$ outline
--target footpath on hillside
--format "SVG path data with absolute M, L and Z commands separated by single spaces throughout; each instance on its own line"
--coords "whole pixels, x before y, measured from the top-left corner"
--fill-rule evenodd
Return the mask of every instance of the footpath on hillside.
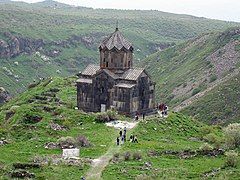
M 97 180 L 101 179 L 102 172 L 109 163 L 109 161 L 113 158 L 114 154 L 118 153 L 120 151 L 121 147 L 122 146 L 116 146 L 115 140 L 114 138 L 113 144 L 104 155 L 103 155 L 98 158 L 93 160 L 92 163 L 91 167 L 88 171 L 86 175 L 86 180 Z M 118 129 L 126 127 L 128 130 L 132 130 L 133 129 L 137 126 L 138 122 L 130 122 L 132 123 L 125 121 L 115 121 L 105 124 L 110 127 L 114 127 L 114 128 Z

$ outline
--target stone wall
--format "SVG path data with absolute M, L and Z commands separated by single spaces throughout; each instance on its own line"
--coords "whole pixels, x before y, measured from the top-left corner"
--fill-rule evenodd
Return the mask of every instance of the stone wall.
M 102 68 L 113 69 L 128 69 L 132 67 L 133 65 L 133 58 L 132 51 L 122 50 L 121 51 L 114 49 L 116 50 L 110 50 L 112 51 L 106 50 L 101 50 L 100 53 L 100 67 Z
M 77 104 L 78 108 L 88 112 L 91 111 L 92 111 L 93 105 L 93 97 L 92 88 L 92 84 L 86 83 L 77 83 Z

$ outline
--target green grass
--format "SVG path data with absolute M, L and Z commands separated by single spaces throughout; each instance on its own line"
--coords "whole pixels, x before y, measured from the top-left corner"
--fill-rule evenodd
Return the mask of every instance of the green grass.
M 193 116 L 198 119 L 207 123 L 219 123 L 223 125 L 228 124 L 234 122 L 239 122 L 240 120 L 240 112 L 238 107 L 240 106 L 239 101 L 240 90 L 239 87 L 240 80 L 240 76 L 238 73 L 238 75 L 232 78 L 228 81 L 215 88 L 203 97 L 182 111 L 184 113 Z
M 80 154 L 82 158 L 95 158 L 105 153 L 112 144 L 112 136 L 117 133 L 114 129 L 108 128 L 103 124 L 95 123 L 95 116 L 86 114 L 74 109 L 76 102 L 76 92 L 74 84 L 75 78 L 61 79 L 63 78 L 55 78 L 50 82 L 46 80 L 36 87 L 22 94 L 4 106 L 0 110 L 0 131 L 1 137 L 9 138 L 10 144 L 0 147 L 1 153 L 0 157 L 1 159 L 0 163 L 1 163 L 6 171 L 0 172 L 2 177 L 6 177 L 11 168 L 12 164 L 18 162 L 32 162 L 35 156 L 46 157 L 53 155 L 61 155 L 61 150 L 49 150 L 44 148 L 44 145 L 48 142 L 57 142 L 58 138 L 67 136 L 76 137 L 82 135 L 86 136 L 93 146 L 86 148 L 80 148 Z M 73 179 L 79 179 L 86 171 L 89 167 L 89 163 L 82 166 L 84 167 L 74 166 L 70 167 L 64 164 L 58 165 L 50 164 L 49 166 L 45 166 L 40 169 L 32 169 L 30 171 L 35 173 L 37 178 L 44 178 L 53 177 L 56 179 L 66 178 L 70 177 Z M 61 90 L 57 93 L 57 97 L 63 102 L 62 106 L 57 105 L 56 102 L 51 102 L 35 101 L 29 104 L 28 101 L 38 95 L 42 96 L 43 93 L 47 92 L 52 88 L 57 88 Z M 40 123 L 33 124 L 25 123 L 24 118 L 26 114 L 38 115 L 43 118 Z M 55 131 L 50 129 L 49 125 L 50 121 L 69 126 L 69 130 L 65 131 Z M 19 106 L 16 111 L 15 115 L 8 121 L 5 120 L 5 113 L 13 106 Z M 57 112 L 61 115 L 55 115 L 51 112 L 42 111 L 43 106 L 55 107 Z M 84 124 L 79 125 L 80 121 Z
M 9 174 L 13 169 L 13 164 L 18 162 L 25 163 L 31 163 L 35 157 L 48 157 L 61 156 L 61 150 L 57 149 L 53 150 L 45 149 L 44 146 L 47 142 L 56 142 L 59 138 L 68 136 L 75 137 L 82 135 L 86 136 L 93 146 L 80 148 L 80 156 L 83 160 L 87 158 L 98 158 L 107 152 L 115 145 L 114 141 L 118 134 L 118 131 L 103 124 L 99 123 L 95 123 L 95 114 L 87 114 L 75 109 L 76 101 L 76 92 L 75 83 L 76 77 L 70 77 L 68 78 L 59 78 L 47 79 L 43 81 L 37 86 L 18 96 L 7 103 L 0 108 L 0 137 L 5 137 L 10 143 L 0 147 L 0 166 L 1 164 L 0 177 L 3 179 L 9 178 Z M 103 179 L 134 179 L 140 175 L 144 175 L 157 179 L 161 179 L 165 178 L 170 179 L 185 179 L 189 178 L 197 179 L 202 178 L 204 174 L 216 168 L 223 167 L 225 163 L 225 156 L 210 157 L 206 156 L 198 156 L 187 159 L 183 159 L 177 156 L 160 154 L 156 156 L 150 156 L 149 152 L 154 151 L 158 153 L 170 150 L 173 151 L 196 150 L 204 144 L 203 138 L 210 133 L 222 138 L 223 134 L 221 128 L 217 126 L 209 126 L 189 117 L 179 113 L 170 113 L 167 119 L 161 118 L 156 115 L 148 117 L 145 121 L 141 121 L 136 128 L 128 132 L 128 139 L 131 133 L 138 136 L 139 143 L 135 144 L 128 142 L 122 145 L 119 151 L 120 155 L 120 160 L 114 163 L 111 160 L 109 165 L 105 168 L 102 175 Z M 44 165 L 40 168 L 33 168 L 28 170 L 36 175 L 36 179 L 44 179 L 48 178 L 57 179 L 78 179 L 82 176 L 86 175 L 90 168 L 90 163 L 84 163 L 79 166 L 69 166 L 62 163 L 57 165 L 51 162 Z M 214 178 L 223 177 L 237 178 L 239 174 L 240 163 L 236 168 L 229 168 L 221 169 Z M 140 153 L 142 157 L 142 161 L 133 160 L 131 156 L 130 161 L 123 161 L 124 152 L 136 153 Z M 55 131 L 49 128 L 51 121 L 70 128 L 66 131 Z M 29 123 L 26 119 L 26 114 L 35 115 L 42 117 L 41 121 L 37 123 Z M 44 99 L 53 88 L 59 89 L 55 96 L 45 101 Z M 5 119 L 5 114 L 15 106 L 15 115 L 8 120 Z M 47 112 L 43 110 L 44 105 L 55 109 L 54 112 Z M 143 166 L 147 162 L 151 162 L 151 166 L 148 170 Z M 190 138 L 196 138 L 200 141 L 194 141 Z M 37 100 L 36 97 L 41 97 L 43 100 Z M 82 121 L 82 125 L 78 124 Z
M 148 153 L 152 151 L 161 152 L 169 150 L 174 151 L 179 151 L 191 149 L 192 150 L 197 150 L 205 142 L 201 141 L 197 142 L 189 140 L 190 137 L 202 138 L 203 133 L 202 128 L 207 126 L 181 114 L 171 114 L 167 119 L 157 118 L 156 117 L 148 118 L 146 122 L 141 122 L 134 131 L 133 133 L 138 136 L 139 144 L 133 144 L 129 142 L 122 147 L 120 155 L 120 160 L 110 163 L 103 173 L 103 179 L 134 179 L 142 177 L 149 179 L 200 179 L 204 177 L 204 174 L 210 171 L 224 166 L 225 160 L 224 156 L 213 157 L 203 156 L 198 156 L 186 159 L 183 159 L 174 155 L 164 155 L 150 156 Z M 224 169 L 217 173 L 216 178 L 235 170 L 236 174 L 229 175 L 229 177 L 236 178 L 239 173 L 240 163 L 238 163 L 237 169 L 229 168 L 228 170 Z M 141 154 L 142 158 L 141 161 L 135 160 L 131 157 L 129 161 L 124 161 L 123 157 L 126 152 Z M 213 132 L 221 136 L 221 130 L 214 128 Z M 145 168 L 144 163 L 151 163 L 151 167 Z
M 146 69 L 156 83 L 156 98 L 157 102 L 167 103 L 171 108 L 175 107 L 195 95 L 205 90 L 218 80 L 224 77 L 230 73 L 232 73 L 232 70 L 223 70 L 221 77 L 217 74 L 213 63 L 208 57 L 218 50 L 224 47 L 228 43 L 232 41 L 236 41 L 236 38 L 240 35 L 232 35 L 228 32 L 232 30 L 228 30 L 222 33 L 211 33 L 203 35 L 189 41 L 176 46 L 154 54 L 150 56 L 140 63 L 142 66 L 146 66 Z M 238 80 L 233 80 L 229 88 L 227 82 L 223 85 L 228 93 L 223 92 L 223 99 L 221 96 L 216 90 L 211 92 L 213 93 L 202 100 L 200 100 L 201 104 L 197 103 L 189 108 L 185 112 L 198 118 L 206 122 L 210 122 L 212 120 L 230 122 L 239 120 L 238 111 L 235 107 L 237 96 L 239 91 Z M 237 62 L 232 69 L 239 67 L 239 58 L 237 58 Z M 226 58 L 221 53 L 222 58 Z M 227 103 L 229 107 L 224 107 Z M 240 53 L 237 50 L 236 48 L 236 53 Z M 231 108 L 233 112 L 230 112 Z

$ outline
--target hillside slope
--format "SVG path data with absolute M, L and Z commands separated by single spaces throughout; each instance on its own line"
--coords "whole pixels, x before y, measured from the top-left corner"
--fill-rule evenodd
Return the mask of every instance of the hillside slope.
M 240 122 L 240 86 L 239 88 L 240 80 L 240 73 L 238 73 L 238 74 L 227 81 L 216 87 L 202 97 L 193 102 L 193 103 L 182 110 L 183 113 L 193 116 L 198 119 L 208 123 L 215 124 L 227 124 L 235 122 Z
M 116 147 L 115 140 L 119 131 L 107 126 L 102 123 L 97 123 L 95 114 L 87 114 L 75 109 L 76 101 L 76 96 L 75 77 L 68 78 L 59 78 L 47 79 L 41 82 L 24 93 L 16 97 L 4 105 L 0 109 L 0 135 L 1 139 L 0 154 L 1 162 L 0 179 L 8 179 L 20 177 L 30 177 L 36 179 L 78 179 L 86 175 L 91 165 L 92 160 L 100 157 L 104 154 L 109 154 L 109 149 L 116 150 L 110 153 L 115 156 L 110 156 L 110 162 L 108 161 L 102 175 L 102 179 L 132 179 L 144 177 L 156 179 L 167 178 L 198 178 L 212 176 L 211 172 L 220 168 L 213 176 L 220 177 L 227 175 L 232 178 L 239 177 L 239 161 L 236 168 L 223 168 L 226 160 L 222 150 L 212 149 L 206 151 L 201 148 L 206 140 L 206 135 L 222 138 L 222 131 L 220 127 L 209 126 L 183 115 L 179 113 L 170 113 L 168 118 L 161 118 L 156 115 L 147 117 L 139 122 L 135 129 L 131 130 L 127 130 L 127 139 L 129 139 L 131 132 L 138 137 L 139 143 L 132 143 L 128 141 L 123 145 Z M 81 148 L 79 160 L 68 160 L 61 158 L 62 147 L 74 144 L 75 137 L 79 140 L 83 139 L 82 143 L 77 146 Z M 126 152 L 130 153 L 129 159 L 123 160 Z M 60 145 L 64 140 L 69 143 Z M 126 120 L 126 117 L 117 117 L 122 119 Z M 230 173 L 234 170 L 235 173 Z
M 226 99 L 238 98 L 239 87 L 232 77 L 236 76 L 239 72 L 238 68 L 240 67 L 240 29 L 236 28 L 219 33 L 209 33 L 189 41 L 163 51 L 154 54 L 142 62 L 145 65 L 155 81 L 157 82 L 156 87 L 157 91 L 156 95 L 159 102 L 165 102 L 177 111 L 189 105 L 198 99 L 201 99 L 201 96 L 206 96 L 205 100 L 209 101 L 204 112 L 200 110 L 204 105 L 197 107 L 197 104 L 187 111 L 191 114 L 202 114 L 197 116 L 202 120 L 209 122 L 212 119 L 218 119 L 221 121 L 227 121 L 228 118 L 236 120 L 240 116 L 235 114 L 235 106 L 234 101 L 227 103 L 229 108 L 225 108 L 220 104 L 224 103 L 222 99 L 216 100 L 219 98 L 219 94 L 216 90 L 212 92 L 211 90 L 218 87 L 232 88 L 230 86 L 234 89 L 232 93 L 226 94 Z M 221 111 L 225 114 L 229 115 L 224 117 L 217 113 L 217 112 Z M 217 107 L 221 109 L 216 112 L 215 111 Z M 228 109 L 233 109 L 231 114 Z M 212 95 L 206 95 L 211 91 Z M 227 84 L 230 80 L 232 84 Z
M 185 15 L 179 15 L 155 11 L 120 10 L 98 9 L 79 7 L 74 7 L 48 0 L 42 3 L 30 4 L 19 2 L 2 2 L 0 6 L 0 64 L 2 68 L 0 68 L 1 78 L 0 84 L 12 94 L 16 94 L 26 89 L 27 84 L 33 81 L 43 77 L 59 75 L 63 76 L 75 74 L 87 64 L 98 61 L 98 55 L 97 48 L 99 43 L 104 37 L 115 29 L 117 19 L 119 22 L 119 27 L 130 41 L 133 42 L 135 49 L 135 60 L 136 64 L 148 55 L 159 50 L 184 41 L 188 39 L 209 31 L 219 31 L 237 25 L 237 23 L 206 19 Z

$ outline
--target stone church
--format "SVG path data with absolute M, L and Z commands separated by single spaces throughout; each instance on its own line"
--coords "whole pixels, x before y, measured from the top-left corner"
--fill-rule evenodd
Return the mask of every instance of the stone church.
M 89 64 L 79 75 L 79 79 L 77 81 L 77 105 L 79 109 L 88 112 L 103 112 L 109 109 L 116 109 L 119 113 L 131 116 L 135 115 L 136 113 L 141 114 L 143 113 L 148 114 L 154 111 L 155 103 L 155 84 L 150 77 L 144 68 L 133 68 L 133 51 L 134 49 L 132 45 L 123 35 L 117 27 L 115 32 L 101 42 L 99 47 L 100 57 L 100 65 Z

